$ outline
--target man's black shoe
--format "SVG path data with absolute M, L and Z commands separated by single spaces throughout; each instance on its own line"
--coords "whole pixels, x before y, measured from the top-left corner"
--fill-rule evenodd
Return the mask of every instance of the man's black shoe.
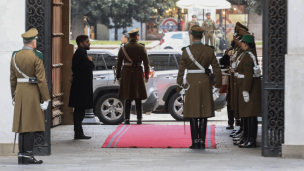
M 138 125 L 142 124 L 142 119 L 138 119 L 137 122 Z
M 130 124 L 130 120 L 128 119 L 126 119 L 124 123 L 125 125 L 129 125 Z
M 84 134 L 82 135 L 76 135 L 75 134 L 74 139 L 91 139 L 91 137 L 89 136 L 85 136 Z
M 36 160 L 32 154 L 30 153 L 18 153 L 18 164 L 27 164 L 25 165 L 30 164 L 41 164 L 44 162 L 41 160 Z
M 230 126 L 232 125 L 229 126 L 225 128 L 227 129 L 231 130 L 229 129 L 234 129 L 234 126 Z

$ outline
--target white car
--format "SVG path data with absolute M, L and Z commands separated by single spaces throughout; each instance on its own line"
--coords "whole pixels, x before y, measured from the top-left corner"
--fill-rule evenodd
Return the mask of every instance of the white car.
M 161 47 L 161 49 L 168 49 L 181 50 L 181 48 L 186 46 L 190 45 L 189 32 L 187 31 L 180 31 L 176 32 L 171 32 L 165 33 L 165 34 L 160 43 Z

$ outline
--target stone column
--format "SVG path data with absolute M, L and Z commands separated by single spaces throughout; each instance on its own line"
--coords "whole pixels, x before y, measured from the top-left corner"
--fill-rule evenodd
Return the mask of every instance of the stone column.
M 293 1 L 289 0 L 288 3 L 288 53 L 285 57 L 285 136 L 284 143 L 282 146 L 282 156 L 285 158 L 304 158 L 304 135 L 303 133 L 304 127 L 304 69 L 303 71 L 304 59 L 304 45 L 303 41 L 304 35 L 303 31 L 304 11 L 303 12 L 304 5 L 304 1 Z
M 12 131 L 13 116 L 14 108 L 12 104 L 12 101 L 10 85 L 10 63 L 13 51 L 22 49 L 23 45 L 23 41 L 21 36 L 25 31 L 25 0 L 0 0 L 0 9 L 1 13 L 0 22 L 0 29 L 2 32 L 0 39 L 2 43 L 0 47 L 0 54 L 1 58 L 0 63 L 0 78 L 1 82 L 0 87 L 1 96 L 0 101 L 0 106 L 1 116 L 0 123 L 1 127 L 0 132 L 0 156 L 16 155 L 18 152 L 18 144 L 16 144 L 15 154 L 12 153 L 13 149 L 14 134 Z

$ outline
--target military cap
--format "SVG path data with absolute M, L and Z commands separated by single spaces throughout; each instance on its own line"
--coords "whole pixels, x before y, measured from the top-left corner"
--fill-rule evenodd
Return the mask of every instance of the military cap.
M 202 34 L 205 30 L 201 27 L 198 25 L 193 25 L 191 28 L 191 34 Z
M 130 34 L 128 35 L 135 34 L 139 35 L 139 29 L 137 28 L 133 29 L 127 33 Z
M 240 42 L 250 43 L 254 43 L 254 40 L 252 35 L 244 35 L 242 39 L 241 38 Z
M 26 32 L 27 33 L 22 34 L 22 38 L 26 40 L 32 40 L 36 39 L 38 34 L 38 30 L 34 28 L 31 29 Z
M 209 12 L 205 14 L 207 15 L 205 16 L 210 16 L 212 14 Z
M 241 28 L 238 33 L 238 37 L 235 39 L 240 39 L 238 40 L 242 39 L 245 35 L 249 35 L 251 34 L 247 31 Z
M 196 18 L 196 15 L 192 15 L 192 18 Z
M 236 26 L 238 26 L 246 30 L 247 31 L 249 31 L 249 29 L 245 26 L 239 22 L 238 23 L 237 21 Z

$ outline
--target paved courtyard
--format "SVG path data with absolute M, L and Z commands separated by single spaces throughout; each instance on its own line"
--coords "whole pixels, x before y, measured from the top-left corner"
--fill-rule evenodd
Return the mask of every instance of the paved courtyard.
M 298 159 L 266 158 L 261 156 L 261 126 L 259 131 L 258 148 L 250 149 L 240 149 L 236 146 L 232 145 L 232 141 L 229 137 L 230 132 L 225 129 L 227 122 L 212 120 L 208 124 L 216 124 L 216 133 L 217 149 L 196 150 L 184 149 L 161 149 L 119 148 L 101 148 L 102 144 L 111 133 L 115 130 L 117 126 L 99 125 L 88 125 L 84 126 L 85 134 L 93 136 L 91 140 L 73 140 L 73 126 L 59 126 L 52 129 L 52 155 L 48 156 L 39 156 L 35 157 L 44 161 L 43 165 L 17 165 L 17 157 L 0 157 L 0 170 L 7 171 L 34 170 L 41 171 L 78 170 L 87 170 L 91 171 L 104 170 L 131 170 L 160 171 L 170 170 L 174 171 L 181 170 L 210 170 L 214 171 L 227 170 L 273 170 L 275 171 L 304 170 L 304 160 Z M 164 122 L 144 122 L 144 124 L 183 124 L 183 122 L 176 122 L 163 116 Z

